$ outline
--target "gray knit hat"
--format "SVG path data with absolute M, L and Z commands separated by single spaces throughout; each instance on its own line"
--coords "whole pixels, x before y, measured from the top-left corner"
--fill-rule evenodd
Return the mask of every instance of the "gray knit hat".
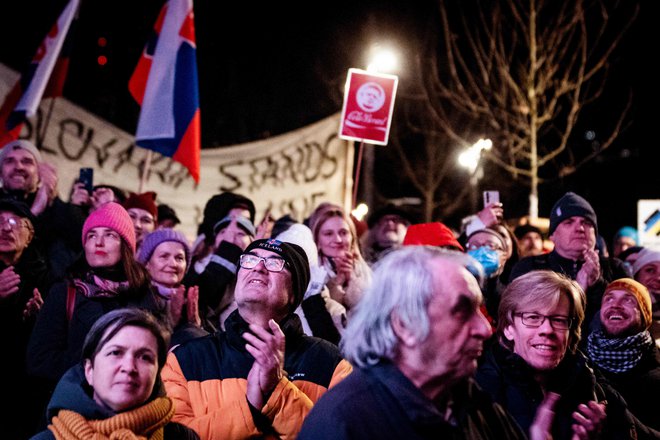
M 10 142 L 4 145 L 0 151 L 0 165 L 3 162 L 7 154 L 12 151 L 19 149 L 23 149 L 29 152 L 34 156 L 37 163 L 40 163 L 42 160 L 41 154 L 35 145 L 31 142 L 23 139 L 19 139 Z
M 177 242 L 183 245 L 184 250 L 187 262 L 187 268 L 190 267 L 191 261 L 191 250 L 187 239 L 184 234 L 176 230 L 169 228 L 162 228 L 149 233 L 144 239 L 136 257 L 137 261 L 144 265 L 149 261 L 157 246 L 164 242 L 172 241 L 173 242 Z
M 220 230 L 226 227 L 230 224 L 232 220 L 235 220 L 237 225 L 246 232 L 253 237 L 255 236 L 256 232 L 255 228 L 251 221 L 247 218 L 242 216 L 238 216 L 228 215 L 223 218 L 216 223 L 213 227 L 213 232 L 214 236 L 217 235 Z

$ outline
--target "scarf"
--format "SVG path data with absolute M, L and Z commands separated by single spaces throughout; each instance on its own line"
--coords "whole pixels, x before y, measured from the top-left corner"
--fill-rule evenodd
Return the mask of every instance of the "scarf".
M 163 440 L 164 426 L 170 421 L 174 414 L 174 405 L 169 397 L 160 397 L 136 409 L 123 412 L 103 420 L 88 420 L 81 415 L 73 411 L 61 409 L 54 418 L 48 428 L 58 440 Z
M 129 288 L 128 281 L 114 281 L 104 278 L 102 278 L 92 272 L 88 272 L 84 279 L 75 279 L 74 284 L 79 291 L 86 297 L 90 298 L 103 297 L 114 297 L 118 295 L 121 290 L 125 290 Z
M 602 330 L 596 330 L 589 335 L 587 349 L 589 356 L 596 366 L 612 373 L 623 373 L 633 368 L 638 364 L 646 350 L 654 344 L 652 337 L 648 331 L 644 331 L 631 336 L 620 338 L 608 338 Z

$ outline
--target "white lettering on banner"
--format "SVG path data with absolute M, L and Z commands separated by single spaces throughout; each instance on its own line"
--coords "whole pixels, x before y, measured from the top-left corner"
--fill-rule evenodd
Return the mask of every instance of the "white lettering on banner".
M 352 144 L 338 138 L 339 113 L 312 125 L 261 141 L 227 147 L 201 150 L 200 184 L 196 185 L 183 166 L 167 157 L 154 153 L 144 191 L 151 190 L 158 194 L 157 202 L 166 203 L 175 209 L 182 222 L 179 227 L 191 240 L 196 236 L 197 226 L 202 220 L 204 206 L 210 197 L 224 191 L 233 191 L 254 200 L 257 211 L 257 222 L 268 209 L 275 218 L 287 214 L 301 221 L 322 201 L 334 202 L 348 208 L 350 204 L 353 161 Z M 73 183 L 80 167 L 94 167 L 94 183 L 114 185 L 126 191 L 138 191 L 140 177 L 145 166 L 147 150 L 135 146 L 134 137 L 62 98 L 57 98 L 45 134 L 41 136 L 50 99 L 44 100 L 37 115 L 25 125 L 21 137 L 28 138 L 40 147 L 44 160 L 57 167 L 59 178 L 58 187 L 61 199 L 67 200 Z M 7 80 L 6 67 L 0 65 L 0 80 L 12 84 L 15 79 Z M 9 88 L 0 83 L 0 93 L 5 93 Z

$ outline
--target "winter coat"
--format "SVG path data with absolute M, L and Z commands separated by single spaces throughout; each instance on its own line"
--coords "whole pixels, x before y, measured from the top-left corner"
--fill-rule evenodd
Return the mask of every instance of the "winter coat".
M 28 346 L 27 365 L 29 374 L 37 377 L 44 378 L 57 382 L 64 373 L 81 359 L 81 351 L 85 337 L 97 319 L 109 311 L 124 307 L 131 306 L 142 308 L 151 311 L 157 315 L 166 316 L 166 302 L 149 288 L 144 292 L 129 294 L 127 290 L 112 297 L 86 297 L 79 288 L 76 288 L 73 312 L 70 322 L 67 316 L 67 282 L 60 282 L 53 286 L 39 314 Z
M 574 354 L 567 354 L 557 367 L 549 374 L 546 390 L 558 393 L 561 397 L 556 406 L 552 434 L 554 439 L 570 439 L 572 435 L 572 413 L 577 410 L 578 405 L 593 400 L 600 402 L 607 401 L 607 415 L 601 439 L 614 439 L 657 438 L 652 432 L 631 414 L 624 399 L 609 386 L 598 383 L 594 374 L 587 364 L 585 356 L 578 352 Z M 489 347 L 477 372 L 476 379 L 480 387 L 509 412 L 525 432 L 529 431 L 537 410 L 544 397 L 544 390 L 534 377 L 534 371 L 523 359 L 500 344 L 495 342 Z
M 452 393 L 453 404 L 451 420 L 447 422 L 445 417 L 421 391 L 390 362 L 382 362 L 377 365 L 354 370 L 352 374 L 322 397 L 305 420 L 298 440 L 401 439 L 411 440 L 434 439 L 508 440 L 525 439 L 525 435 L 510 416 L 498 405 L 493 403 L 488 395 L 482 392 L 471 379 L 456 386 Z
M 176 412 L 173 420 L 194 428 L 203 439 L 221 438 L 229 439 L 263 435 L 272 437 L 293 439 L 298 432 L 303 420 L 313 405 L 324 392 L 347 376 L 352 369 L 349 363 L 342 358 L 337 347 L 321 339 L 304 336 L 297 315 L 291 314 L 281 322 L 280 326 L 286 337 L 286 345 L 284 369 L 287 374 L 279 382 L 261 411 L 249 405 L 246 395 L 248 374 L 255 360 L 245 348 L 246 342 L 241 335 L 250 329 L 236 310 L 225 322 L 226 331 L 193 340 L 176 347 L 170 354 L 161 375 L 168 394 L 175 402 Z
M 117 414 L 106 407 L 100 406 L 92 397 L 93 390 L 86 381 L 82 364 L 78 364 L 67 371 L 57 385 L 47 409 L 47 418 L 49 422 L 63 409 L 76 412 L 88 420 L 104 420 Z M 198 440 L 199 436 L 191 429 L 174 422 L 169 422 L 164 429 L 164 440 Z M 45 430 L 33 436 L 31 440 L 45 440 L 56 439 L 50 430 Z

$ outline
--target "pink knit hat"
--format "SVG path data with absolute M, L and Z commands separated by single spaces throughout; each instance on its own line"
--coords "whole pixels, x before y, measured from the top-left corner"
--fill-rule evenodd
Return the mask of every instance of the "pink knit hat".
M 91 213 L 86 220 L 83 227 L 82 236 L 83 246 L 86 242 L 86 236 L 88 231 L 96 227 L 105 227 L 113 230 L 118 233 L 123 240 L 129 245 L 134 253 L 136 250 L 136 238 L 133 223 L 127 211 L 119 204 L 115 202 L 110 202 L 103 205 L 99 208 Z

